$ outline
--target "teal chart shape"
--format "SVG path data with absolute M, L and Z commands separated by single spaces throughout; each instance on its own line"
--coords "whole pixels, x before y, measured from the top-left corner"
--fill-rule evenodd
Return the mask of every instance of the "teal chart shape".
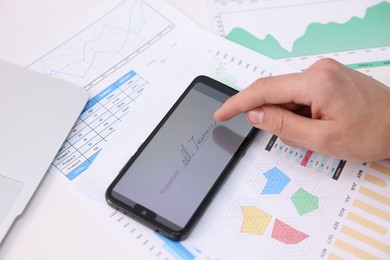
M 291 52 L 283 48 L 275 37 L 269 34 L 264 39 L 260 39 L 242 28 L 235 28 L 225 37 L 228 39 L 272 58 L 277 59 L 302 56 L 338 52 L 350 50 L 356 50 L 388 46 L 390 42 L 390 3 L 385 1 L 367 9 L 364 18 L 353 17 L 348 21 L 344 23 L 338 23 L 330 22 L 325 24 L 319 23 L 313 23 L 308 26 L 305 33 L 295 41 L 293 48 Z
M 287 176 L 280 170 L 276 167 L 274 167 L 263 174 L 267 178 L 267 182 L 264 188 L 261 193 L 262 194 L 280 194 L 290 181 L 291 179 Z
M 296 192 L 295 192 L 291 199 L 296 209 L 301 216 L 308 213 L 313 211 L 319 208 L 319 198 L 316 196 L 301 188 Z

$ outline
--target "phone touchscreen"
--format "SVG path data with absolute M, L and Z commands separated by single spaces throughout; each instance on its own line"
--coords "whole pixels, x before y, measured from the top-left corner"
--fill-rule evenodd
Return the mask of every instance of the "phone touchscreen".
M 152 221 L 164 224 L 174 229 L 184 228 L 216 184 L 238 150 L 253 128 L 247 124 L 244 114 L 238 116 L 229 121 L 221 123 L 217 122 L 213 119 L 213 113 L 232 95 L 220 91 L 203 82 L 196 82 L 188 92 L 152 134 L 133 158 L 128 168 L 124 170 L 120 178 L 113 187 L 111 193 L 112 197 L 124 204 L 130 209 L 140 207 L 148 210 L 139 212 L 141 216 L 148 214 Z

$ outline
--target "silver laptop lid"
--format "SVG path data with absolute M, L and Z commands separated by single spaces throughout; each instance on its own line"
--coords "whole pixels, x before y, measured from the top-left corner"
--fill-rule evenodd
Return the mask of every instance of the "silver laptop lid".
M 0 129 L 0 242 L 5 235 L 17 216 L 21 214 L 46 172 L 87 101 L 88 97 L 86 90 L 62 81 L 56 80 L 11 64 L 0 61 L 0 118 L 1 124 Z

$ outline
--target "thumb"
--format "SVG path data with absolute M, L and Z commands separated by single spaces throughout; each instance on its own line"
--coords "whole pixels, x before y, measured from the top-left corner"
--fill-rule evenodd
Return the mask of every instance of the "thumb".
M 292 141 L 298 145 L 310 149 L 315 148 L 316 141 L 319 132 L 322 132 L 320 126 L 320 120 L 312 119 L 294 113 L 287 109 L 277 106 L 265 105 L 246 112 L 246 116 L 248 123 L 257 128 L 273 133 L 283 139 Z

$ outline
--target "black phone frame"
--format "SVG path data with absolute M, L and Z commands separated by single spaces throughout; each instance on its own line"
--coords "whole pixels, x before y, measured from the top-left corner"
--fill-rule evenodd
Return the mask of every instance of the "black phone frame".
M 206 195 L 186 225 L 182 228 L 158 215 L 152 211 L 118 194 L 113 195 L 113 190 L 115 186 L 152 139 L 189 92 L 195 85 L 200 82 L 230 96 L 235 95 L 238 91 L 222 83 L 204 75 L 200 75 L 195 78 L 152 132 L 145 141 L 138 149 L 136 153 L 132 156 L 120 171 L 118 175 L 106 190 L 105 197 L 108 204 L 115 209 L 131 217 L 159 233 L 173 240 L 177 241 L 185 239 L 193 228 L 219 189 L 222 185 L 237 162 L 245 152 L 247 148 L 259 130 L 253 127 L 248 134 L 217 179 L 210 190 Z M 128 200 L 132 204 L 136 204 L 134 208 L 129 206 L 130 203 L 123 203 Z M 158 217 L 159 221 L 154 220 Z M 121 199 L 114 197 L 121 197 Z

